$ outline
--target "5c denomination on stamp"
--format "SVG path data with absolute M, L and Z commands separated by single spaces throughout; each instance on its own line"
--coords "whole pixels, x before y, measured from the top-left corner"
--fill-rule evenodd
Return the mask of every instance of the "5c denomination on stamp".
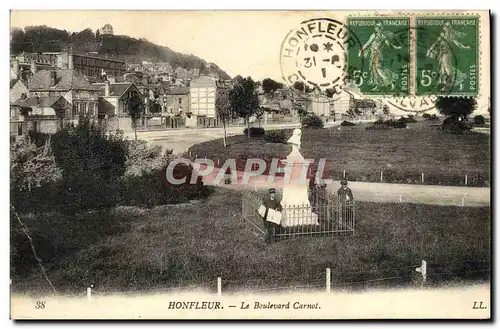
M 478 96 L 479 73 L 478 62 L 478 17 L 450 16 L 452 17 L 416 17 L 416 71 L 415 82 L 417 95 L 443 95 L 466 96 Z
M 362 18 L 348 18 L 348 28 L 360 39 L 361 47 L 356 51 L 351 51 L 348 56 L 349 74 L 355 84 L 363 94 L 368 95 L 401 96 L 408 95 L 410 90 L 410 18 L 379 17 L 373 18 L 364 17 Z

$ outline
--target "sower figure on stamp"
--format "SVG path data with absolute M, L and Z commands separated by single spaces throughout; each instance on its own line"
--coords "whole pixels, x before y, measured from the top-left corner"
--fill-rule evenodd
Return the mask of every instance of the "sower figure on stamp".
M 275 236 L 276 232 L 279 228 L 279 225 L 275 223 L 268 220 L 272 210 L 280 212 L 282 211 L 282 207 L 280 203 L 276 198 L 276 191 L 274 188 L 270 188 L 266 197 L 264 197 L 262 206 L 264 207 L 262 216 L 264 224 L 265 230 L 265 241 L 268 243 L 275 240 Z M 261 213 L 261 211 L 258 212 Z
M 339 228 L 342 228 L 343 221 L 348 219 L 352 219 L 353 213 L 353 202 L 354 200 L 352 191 L 348 186 L 347 188 L 348 183 L 347 179 L 343 178 L 340 183 L 341 183 L 341 188 L 337 191 L 337 195 L 339 200 L 339 216 L 338 220 Z

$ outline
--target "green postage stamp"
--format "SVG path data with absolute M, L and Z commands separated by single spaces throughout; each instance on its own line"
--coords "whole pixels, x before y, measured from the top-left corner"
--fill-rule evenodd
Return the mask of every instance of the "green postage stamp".
M 348 19 L 349 32 L 358 38 L 362 49 L 350 49 L 348 56 L 348 68 L 350 77 L 363 94 L 370 95 L 404 96 L 409 94 L 410 86 L 410 19 L 402 17 L 352 18 Z
M 453 16 L 451 17 L 416 17 L 416 72 L 415 83 L 417 95 L 457 95 L 478 96 L 478 91 L 478 24 L 478 17 Z

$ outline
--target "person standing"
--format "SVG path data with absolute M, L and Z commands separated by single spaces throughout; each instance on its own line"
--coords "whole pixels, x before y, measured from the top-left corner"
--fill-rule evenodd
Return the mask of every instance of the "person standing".
M 348 186 L 347 187 L 348 183 L 347 179 L 343 178 L 340 183 L 341 183 L 341 187 L 337 192 L 339 203 L 339 211 L 338 224 L 340 229 L 342 229 L 344 225 L 349 224 L 350 220 L 353 220 L 353 200 L 354 202 L 353 194 L 351 190 Z
M 270 208 L 271 209 L 281 212 L 282 211 L 282 207 L 280 203 L 276 197 L 276 190 L 273 188 L 269 188 L 267 196 L 263 198 L 262 204 L 265 208 L 264 214 L 262 216 L 264 224 L 265 230 L 265 242 L 269 243 L 275 239 L 275 234 L 279 227 L 280 226 L 276 224 L 267 220 L 268 218 Z

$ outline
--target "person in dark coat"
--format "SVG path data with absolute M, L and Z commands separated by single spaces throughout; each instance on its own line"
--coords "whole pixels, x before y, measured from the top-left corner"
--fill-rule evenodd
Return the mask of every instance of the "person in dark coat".
M 341 183 L 341 188 L 337 191 L 337 195 L 342 203 L 345 203 L 349 201 L 353 201 L 354 200 L 352 191 L 351 190 L 348 186 L 347 188 L 348 183 L 347 179 L 343 178 L 340 183 Z
M 276 191 L 274 188 L 270 188 L 268 191 L 267 197 L 266 195 L 263 200 L 263 204 L 265 207 L 265 212 L 263 218 L 264 225 L 265 229 L 265 242 L 270 243 L 272 239 L 274 242 L 275 235 L 280 226 L 272 222 L 267 221 L 267 217 L 269 212 L 269 209 L 273 209 L 277 211 L 282 211 L 282 207 L 280 203 L 276 198 Z
M 347 179 L 343 178 L 340 183 L 341 183 L 341 188 L 337 191 L 337 195 L 339 200 L 339 207 L 340 207 L 338 215 L 338 222 L 339 228 L 343 228 L 348 222 L 354 218 L 353 207 L 352 207 L 354 199 L 351 189 L 347 187 L 348 183 Z

